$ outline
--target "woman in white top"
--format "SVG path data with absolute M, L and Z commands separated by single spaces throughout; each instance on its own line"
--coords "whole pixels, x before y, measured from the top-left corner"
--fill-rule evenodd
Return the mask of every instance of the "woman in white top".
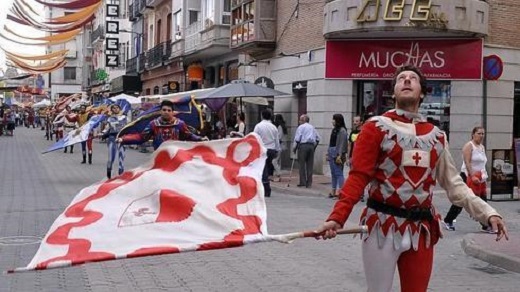
M 485 133 L 484 128 L 479 126 L 474 128 L 472 131 L 472 139 L 464 145 L 462 149 L 463 155 L 463 161 L 460 174 L 463 179 L 476 195 L 487 202 L 486 183 L 488 176 L 486 169 L 487 158 L 485 148 L 482 144 Z M 454 205 L 452 205 L 444 220 L 445 226 L 447 230 L 454 231 L 455 229 L 453 222 L 462 210 L 462 208 Z M 482 225 L 482 231 L 488 232 L 490 229 L 488 226 Z
M 245 119 L 245 114 L 242 112 L 238 114 L 236 120 L 237 123 L 234 128 L 236 130 L 230 132 L 230 137 L 244 137 L 245 135 L 246 130 Z

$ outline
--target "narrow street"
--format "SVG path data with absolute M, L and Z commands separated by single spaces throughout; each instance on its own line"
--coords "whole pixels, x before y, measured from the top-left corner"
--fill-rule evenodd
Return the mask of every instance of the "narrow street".
M 364 291 L 366 287 L 362 266 L 360 240 L 351 236 L 342 236 L 336 239 L 324 242 L 311 239 L 302 239 L 288 245 L 277 243 L 263 243 L 238 248 L 146 257 L 87 264 L 70 268 L 0 275 L 0 291 L 224 291 Z M 106 145 L 94 141 L 94 164 L 81 165 L 81 150 L 78 144 L 71 155 L 58 151 L 46 154 L 40 154 L 52 143 L 43 139 L 43 132 L 38 129 L 17 128 L 14 137 L 0 137 L 0 270 L 5 271 L 28 264 L 38 247 L 32 238 L 20 237 L 43 237 L 54 220 L 64 209 L 80 189 L 104 178 L 106 161 Z M 430 284 L 430 291 L 518 291 L 519 274 L 501 269 L 467 255 L 461 249 L 461 240 L 465 234 L 478 232 L 478 225 L 464 211 L 457 221 L 457 232 L 445 232 L 445 238 L 437 245 L 434 270 Z M 275 234 L 315 228 L 325 219 L 334 202 L 325 198 L 291 195 L 278 192 L 266 200 L 269 232 Z M 519 231 L 518 211 L 520 207 L 517 202 L 491 202 L 505 216 L 510 230 Z M 147 160 L 150 154 L 144 154 L 132 149 L 127 149 L 126 169 L 134 167 Z M 436 205 L 444 214 L 449 207 L 447 199 L 441 196 L 436 198 Z M 355 209 L 348 224 L 352 226 L 356 224 L 362 204 Z M 395 291 L 399 289 L 398 276 L 394 282 Z

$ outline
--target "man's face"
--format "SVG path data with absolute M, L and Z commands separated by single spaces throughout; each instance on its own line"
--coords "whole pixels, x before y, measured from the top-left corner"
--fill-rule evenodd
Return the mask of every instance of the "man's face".
M 171 107 L 167 106 L 163 106 L 161 109 L 161 115 L 162 119 L 167 120 L 169 120 L 168 121 L 172 119 L 174 115 L 173 110 Z
M 358 128 L 361 124 L 361 118 L 356 116 L 356 117 L 353 118 L 353 124 L 354 128 Z
M 80 113 L 83 114 L 86 112 L 86 107 L 85 106 L 81 106 L 80 109 Z
M 398 108 L 405 108 L 416 105 L 418 106 L 421 96 L 421 89 L 420 78 L 418 74 L 412 71 L 404 71 L 399 73 L 396 79 L 396 83 L 394 89 L 394 95 L 396 102 Z

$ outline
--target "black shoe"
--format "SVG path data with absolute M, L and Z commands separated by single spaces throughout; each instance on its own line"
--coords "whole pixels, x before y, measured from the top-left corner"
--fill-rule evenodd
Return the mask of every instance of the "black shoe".
M 306 187 L 306 185 L 302 184 L 298 184 L 297 187 Z
M 88 163 L 91 164 L 92 164 L 92 154 L 88 154 Z
M 67 148 L 65 146 L 64 153 L 67 153 Z
M 81 164 L 86 164 L 86 154 L 83 154 L 82 159 L 83 157 Z
M 110 179 L 111 179 L 111 169 L 109 168 L 107 168 L 107 178 Z

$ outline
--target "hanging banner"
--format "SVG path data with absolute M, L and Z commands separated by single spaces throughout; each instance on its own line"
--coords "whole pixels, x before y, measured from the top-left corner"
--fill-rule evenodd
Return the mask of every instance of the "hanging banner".
M 482 54 L 483 46 L 482 39 L 439 39 L 431 40 L 385 39 L 383 40 L 358 40 L 326 41 L 326 62 L 325 77 L 341 79 L 391 79 L 397 67 L 407 64 L 412 64 L 420 68 L 428 79 L 439 79 L 482 80 Z
M 509 200 L 513 199 L 514 185 L 514 151 L 511 149 L 493 149 L 492 152 L 491 185 L 491 194 L 490 199 Z

